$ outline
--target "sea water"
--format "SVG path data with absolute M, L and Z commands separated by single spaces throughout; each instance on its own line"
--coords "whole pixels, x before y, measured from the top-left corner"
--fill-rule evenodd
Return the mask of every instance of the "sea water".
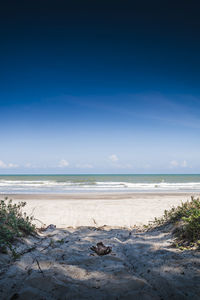
M 118 174 L 112 175 L 97 175 L 92 175 L 0 175 L 0 194 L 17 193 L 21 194 L 22 193 L 71 193 L 94 192 L 168 192 L 200 192 L 200 175 L 167 175 L 163 174 L 153 175 L 129 175 L 131 174 L 123 175 Z

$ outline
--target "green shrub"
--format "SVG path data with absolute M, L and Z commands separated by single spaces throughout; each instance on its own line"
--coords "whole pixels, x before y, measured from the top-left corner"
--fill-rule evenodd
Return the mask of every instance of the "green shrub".
M 200 238 L 200 208 L 199 210 L 195 210 L 191 212 L 191 214 L 187 217 L 183 217 L 182 220 L 186 223 L 185 228 L 185 235 L 187 239 L 192 241 L 193 242 L 198 241 Z
M 164 214 L 162 218 L 155 218 L 154 222 L 154 225 L 159 226 L 169 224 L 171 223 L 176 225 L 177 227 L 174 233 L 176 235 L 178 243 L 176 244 L 181 246 L 184 245 L 192 246 L 200 244 L 200 200 L 199 198 L 195 199 L 194 197 L 191 197 L 191 201 L 186 201 L 188 202 L 183 203 L 177 207 L 173 207 L 173 208 L 169 210 L 165 210 Z
M 13 204 L 12 201 L 5 198 L 5 200 L 1 200 L 0 203 L 0 251 L 3 252 L 8 248 L 12 249 L 12 244 L 16 237 L 21 237 L 27 235 L 32 234 L 36 231 L 35 225 L 32 224 L 33 217 L 30 217 L 26 215 L 27 214 L 22 212 L 22 208 L 26 205 L 26 202 L 20 202 L 16 204 Z

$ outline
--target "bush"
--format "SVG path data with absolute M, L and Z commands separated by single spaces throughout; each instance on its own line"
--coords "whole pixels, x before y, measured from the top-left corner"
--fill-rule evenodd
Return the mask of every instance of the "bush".
M 173 207 L 173 208 L 169 210 L 165 210 L 163 218 L 157 219 L 156 217 L 153 223 L 157 226 L 158 225 L 164 225 L 172 223 L 176 225 L 177 227 L 175 231 L 174 229 L 174 234 L 176 235 L 179 247 L 185 245 L 189 246 L 200 245 L 200 200 L 199 198 L 195 199 L 194 197 L 191 197 L 191 201 L 188 201 L 184 203 L 177 207 Z
M 0 203 L 0 250 L 1 252 L 5 252 L 8 247 L 12 250 L 12 244 L 16 237 L 20 237 L 25 236 L 31 234 L 32 234 L 36 231 L 35 225 L 32 224 L 33 217 L 30 217 L 26 215 L 27 214 L 22 212 L 22 208 L 26 205 L 26 202 L 20 202 L 16 204 L 13 204 L 12 201 L 5 198 L 5 200 L 1 200 Z

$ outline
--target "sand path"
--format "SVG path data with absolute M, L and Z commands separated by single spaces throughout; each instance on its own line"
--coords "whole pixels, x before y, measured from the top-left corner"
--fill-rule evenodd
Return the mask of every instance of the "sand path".
M 124 229 L 82 227 L 75 229 L 71 228 L 47 230 L 38 238 L 25 239 L 23 244 L 18 242 L 17 251 L 21 252 L 35 245 L 36 249 L 21 256 L 17 261 L 10 263 L 8 255 L 1 255 L 0 290 L 0 299 L 19 299 L 24 300 L 37 299 L 44 299 L 48 300 L 59 299 L 137 299 L 143 300 L 154 299 L 181 299 L 200 299 L 200 269 L 200 253 L 187 251 L 182 252 L 169 246 L 173 238 L 168 231 L 138 232 L 134 230 Z M 112 253 L 101 257 L 91 252 L 90 247 L 100 241 L 112 247 Z

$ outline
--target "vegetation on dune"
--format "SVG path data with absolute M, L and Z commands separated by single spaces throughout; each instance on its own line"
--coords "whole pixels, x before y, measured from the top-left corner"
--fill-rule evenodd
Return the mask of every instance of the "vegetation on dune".
M 8 198 L 5 198 L 5 200 L 1 200 L 0 203 L 0 252 L 7 252 L 7 249 L 10 249 L 14 255 L 14 249 L 12 245 L 14 241 L 17 237 L 21 237 L 32 234 L 36 231 L 35 225 L 32 224 L 33 217 L 30 217 L 26 215 L 27 214 L 22 212 L 22 208 L 26 205 L 26 202 L 20 202 L 16 204 L 13 203 L 12 200 L 8 200 Z
M 175 245 L 182 249 L 194 247 L 198 247 L 200 250 L 200 198 L 195 199 L 194 197 L 191 197 L 191 201 L 186 202 L 177 207 L 173 207 L 173 208 L 169 210 L 165 210 L 162 218 L 155 218 L 153 225 L 160 226 L 168 224 L 174 224 L 175 226 L 173 232 L 176 238 Z

